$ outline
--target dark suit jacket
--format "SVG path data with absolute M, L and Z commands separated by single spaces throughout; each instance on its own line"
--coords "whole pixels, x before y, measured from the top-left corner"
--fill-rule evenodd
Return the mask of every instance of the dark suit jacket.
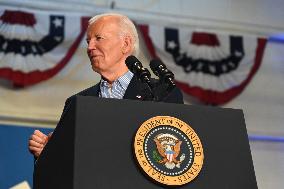
M 128 86 L 124 96 L 123 95 L 123 99 L 140 100 L 146 100 L 147 98 L 146 85 L 143 83 L 134 75 Z M 99 97 L 100 87 L 100 83 L 97 84 L 78 93 L 68 98 L 65 103 L 65 108 L 67 107 L 70 102 L 74 100 L 76 96 L 94 96 Z M 183 103 L 183 97 L 181 91 L 177 88 L 173 88 L 175 89 L 162 100 L 163 102 L 184 104 Z
M 146 88 L 147 88 L 146 84 L 143 83 L 134 75 L 129 84 L 127 88 L 123 97 L 123 99 L 140 100 L 140 101 L 147 100 L 147 96 L 148 94 Z M 100 87 L 100 83 L 97 84 L 78 93 L 70 97 L 66 100 L 65 104 L 60 120 L 64 117 L 64 115 L 68 110 L 71 105 L 75 102 L 75 97 L 78 96 L 92 96 L 99 97 Z M 171 92 L 171 93 L 166 96 L 162 101 L 162 102 L 173 103 L 183 104 L 183 96 L 181 92 L 178 88 L 174 88 Z M 61 121 L 59 121 L 58 126 L 60 122 Z

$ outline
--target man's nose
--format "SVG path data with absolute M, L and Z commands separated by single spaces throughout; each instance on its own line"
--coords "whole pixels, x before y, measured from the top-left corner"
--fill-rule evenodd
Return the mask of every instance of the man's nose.
M 90 39 L 89 43 L 88 44 L 88 50 L 91 50 L 96 49 L 96 43 L 94 39 Z

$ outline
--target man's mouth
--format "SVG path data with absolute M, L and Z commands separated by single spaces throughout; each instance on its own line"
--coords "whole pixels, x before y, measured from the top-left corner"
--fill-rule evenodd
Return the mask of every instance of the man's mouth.
M 91 55 L 90 58 L 93 59 L 100 57 L 102 55 Z

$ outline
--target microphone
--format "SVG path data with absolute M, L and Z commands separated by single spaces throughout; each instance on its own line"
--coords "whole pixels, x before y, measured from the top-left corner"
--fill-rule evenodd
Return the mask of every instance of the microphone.
M 129 70 L 137 76 L 142 83 L 146 83 L 146 87 L 147 93 L 149 96 L 146 98 L 149 98 L 151 100 L 155 100 L 155 97 L 152 90 L 154 89 L 154 87 L 150 79 L 151 77 L 151 75 L 148 69 L 143 67 L 141 62 L 134 56 L 133 57 L 132 55 L 127 57 L 125 63 Z
M 134 56 L 128 56 L 126 59 L 126 64 L 129 70 L 134 73 L 134 74 L 138 76 L 138 77 L 143 83 L 147 83 L 151 89 L 152 87 L 152 85 L 150 80 L 151 76 L 151 75 L 148 69 L 143 67 L 141 62 Z
M 174 74 L 169 70 L 167 68 L 164 63 L 160 62 L 162 61 L 158 59 L 154 59 L 150 61 L 150 67 L 154 74 L 159 77 L 159 78 L 162 84 L 163 83 L 167 84 L 167 91 L 170 92 L 176 85 L 174 81 Z

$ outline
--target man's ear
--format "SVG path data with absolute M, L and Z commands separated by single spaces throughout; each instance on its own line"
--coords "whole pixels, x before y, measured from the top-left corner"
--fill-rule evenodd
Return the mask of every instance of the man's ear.
M 124 39 L 123 43 L 122 52 L 124 54 L 130 53 L 133 47 L 132 38 L 129 36 L 125 36 Z

